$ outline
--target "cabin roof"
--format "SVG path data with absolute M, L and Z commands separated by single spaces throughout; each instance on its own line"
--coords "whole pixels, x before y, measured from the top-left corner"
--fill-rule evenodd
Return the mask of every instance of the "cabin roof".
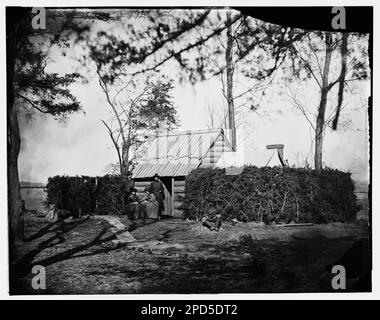
M 202 162 L 203 158 L 210 149 L 217 138 L 221 135 L 227 146 L 231 146 L 222 129 L 211 129 L 209 130 L 194 130 L 170 132 L 156 136 L 143 144 L 141 151 L 143 155 L 138 165 L 134 168 L 133 175 L 134 178 L 141 178 L 152 177 L 156 172 L 161 176 L 186 176 L 189 172 L 198 167 Z
M 163 177 L 168 176 L 185 176 L 189 174 L 193 170 L 199 166 L 198 162 L 197 164 L 192 163 L 184 164 L 177 163 L 179 164 L 164 163 L 160 164 L 160 163 L 156 164 L 152 163 L 144 163 L 142 164 L 138 164 L 135 169 L 133 173 L 133 177 L 137 179 L 140 178 L 147 178 L 147 177 L 151 178 L 156 173 Z

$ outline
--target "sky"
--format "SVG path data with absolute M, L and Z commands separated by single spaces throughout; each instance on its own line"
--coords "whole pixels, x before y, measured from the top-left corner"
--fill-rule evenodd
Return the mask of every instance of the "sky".
M 22 140 L 19 161 L 20 181 L 46 182 L 48 177 L 56 175 L 102 175 L 109 164 L 117 162 L 117 155 L 101 119 L 108 119 L 110 110 L 96 78 L 92 78 L 88 83 L 76 83 L 70 89 L 82 104 L 84 112 L 80 112 L 70 115 L 65 122 L 60 122 L 47 115 L 36 114 L 29 122 L 20 116 L 20 125 Z M 303 115 L 297 114 L 283 87 L 273 86 L 266 95 L 255 112 L 248 110 L 239 115 L 239 128 L 245 131 L 247 137 L 238 148 L 244 152 L 244 163 L 260 166 L 266 165 L 272 155 L 271 151 L 266 150 L 266 144 L 285 144 L 284 155 L 290 165 L 304 166 L 306 160 L 313 165 L 310 126 Z M 352 172 L 354 180 L 367 181 L 368 177 L 368 124 L 366 103 L 369 91 L 369 83 L 361 83 L 355 86 L 355 94 L 348 95 L 343 118 L 352 122 L 346 129 L 337 131 L 327 130 L 324 143 L 324 164 L 330 167 Z M 175 87 L 173 91 L 173 100 L 178 112 L 180 121 L 180 130 L 189 130 L 206 129 L 209 122 L 207 107 L 211 105 L 214 109 L 222 111 L 225 103 L 221 90 L 220 78 L 213 78 L 193 85 L 188 82 L 180 82 L 171 64 L 162 67 L 162 73 L 171 74 L 175 79 Z M 49 71 L 62 73 L 74 71 L 77 65 L 68 57 L 59 57 L 55 54 L 48 66 Z M 313 105 L 318 103 L 318 92 L 311 82 L 306 82 L 297 88 L 305 96 L 310 96 L 310 109 L 317 110 Z M 239 83 L 236 83 L 235 90 L 239 92 Z M 271 164 L 277 164 L 274 160 Z

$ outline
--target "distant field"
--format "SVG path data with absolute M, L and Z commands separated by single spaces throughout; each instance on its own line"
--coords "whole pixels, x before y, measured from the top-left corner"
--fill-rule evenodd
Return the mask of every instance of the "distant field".
M 27 210 L 42 210 L 43 208 L 43 203 L 46 197 L 46 194 L 44 190 L 44 184 L 40 183 L 26 182 L 21 182 L 21 196 L 22 198 L 25 202 L 25 206 Z

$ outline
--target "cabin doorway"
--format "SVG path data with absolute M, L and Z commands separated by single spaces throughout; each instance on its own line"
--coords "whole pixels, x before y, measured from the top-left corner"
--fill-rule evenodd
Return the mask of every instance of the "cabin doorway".
M 160 179 L 164 185 L 164 191 L 165 197 L 164 202 L 165 212 L 165 216 L 173 216 L 172 199 L 172 178 L 170 177 L 160 177 Z

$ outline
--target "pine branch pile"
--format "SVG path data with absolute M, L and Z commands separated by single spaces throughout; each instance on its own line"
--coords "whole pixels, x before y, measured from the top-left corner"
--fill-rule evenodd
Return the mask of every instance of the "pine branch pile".
M 111 214 L 116 215 L 120 213 L 124 205 L 124 200 L 123 185 L 124 181 L 122 177 L 117 175 L 107 175 L 100 177 L 78 176 L 60 176 L 50 177 L 46 186 L 47 194 L 46 205 L 50 204 L 54 204 L 57 209 L 65 209 L 70 211 L 74 217 L 86 214 L 98 214 L 102 215 Z
M 259 168 L 251 166 L 247 166 L 240 175 L 230 176 L 225 174 L 225 169 L 199 169 L 192 171 L 186 179 L 184 209 L 186 216 L 190 219 L 199 220 L 206 213 L 210 214 L 221 213 L 225 221 L 231 220 L 263 222 L 267 224 L 294 223 L 312 223 L 343 222 L 353 221 L 358 210 L 354 188 L 350 173 L 329 169 L 323 170 L 319 176 L 312 170 L 297 168 L 289 168 L 269 167 Z

